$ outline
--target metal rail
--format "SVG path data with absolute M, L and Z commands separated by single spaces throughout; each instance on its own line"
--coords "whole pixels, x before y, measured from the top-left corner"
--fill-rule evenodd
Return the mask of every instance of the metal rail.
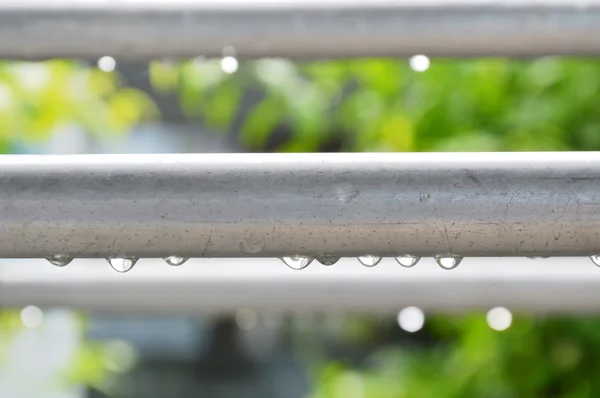
M 428 312 L 487 310 L 496 306 L 503 306 L 511 310 L 541 313 L 600 313 L 600 270 L 588 258 L 552 258 L 545 260 L 532 260 L 524 258 L 467 258 L 453 272 L 444 271 L 431 259 L 424 259 L 412 268 L 403 268 L 392 259 L 385 259 L 374 268 L 365 268 L 355 259 L 343 259 L 333 266 L 325 267 L 315 262 L 301 272 L 290 270 L 278 259 L 193 259 L 178 268 L 169 267 L 160 259 L 144 259 L 130 272 L 125 275 L 116 273 L 101 259 L 78 259 L 65 268 L 54 267 L 43 260 L 3 260 L 0 264 L 0 306 L 16 308 L 32 305 L 43 307 L 59 307 L 116 313 L 228 313 L 247 308 L 260 312 L 317 311 L 342 311 L 393 314 L 407 306 L 417 306 Z
M 342 257 L 366 255 L 391 256 L 406 254 L 421 256 L 447 255 L 472 256 L 587 256 L 600 252 L 600 153 L 541 153 L 254 154 L 15 156 L 0 156 L 0 257 L 49 257 L 55 255 L 78 257 L 266 257 L 325 254 Z
M 469 0 L 455 1 L 433 0 L 360 1 L 354 0 L 257 0 L 253 1 L 231 0 L 191 1 L 174 0 L 84 1 L 24 1 L 0 4 L 0 57 L 31 59 L 54 57 L 71 57 L 90 58 L 108 55 L 121 59 L 143 59 L 161 57 L 221 56 L 224 47 L 233 47 L 240 57 L 280 56 L 301 58 L 375 56 L 410 56 L 416 54 L 435 56 L 508 56 L 583 55 L 600 54 L 600 2 L 596 0 Z

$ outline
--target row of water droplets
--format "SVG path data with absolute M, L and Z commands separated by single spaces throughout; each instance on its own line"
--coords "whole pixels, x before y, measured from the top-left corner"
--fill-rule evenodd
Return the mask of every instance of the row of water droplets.
M 340 257 L 329 255 L 324 255 L 315 257 L 297 255 L 280 258 L 288 267 L 296 270 L 300 270 L 305 268 L 316 259 L 317 261 L 326 266 L 331 266 L 338 262 Z M 106 259 L 111 266 L 116 272 L 125 273 L 132 269 L 138 260 L 136 257 L 111 257 Z M 450 256 L 436 256 L 435 258 L 438 264 L 444 269 L 450 270 L 456 267 L 462 261 L 462 257 L 449 255 Z M 417 264 L 422 257 L 410 255 L 402 255 L 395 258 L 398 263 L 404 267 L 410 268 Z M 59 267 L 63 267 L 72 262 L 73 258 L 67 255 L 60 254 L 46 258 L 52 264 Z M 359 262 L 367 267 L 373 267 L 380 263 L 383 257 L 368 255 L 358 257 Z M 172 266 L 179 266 L 185 263 L 189 258 L 174 256 L 162 258 L 166 263 Z
M 326 266 L 330 266 L 336 263 L 341 258 L 329 255 L 312 257 L 308 256 L 294 255 L 296 256 L 282 257 L 281 260 L 289 267 L 296 270 L 300 270 L 305 268 L 315 260 Z M 451 255 L 439 255 L 434 257 L 439 266 L 447 271 L 455 268 L 459 265 L 463 258 L 461 256 Z M 393 258 L 402 266 L 408 268 L 415 266 L 420 261 L 421 257 L 407 254 L 399 256 Z M 373 267 L 380 263 L 382 257 L 370 255 L 367 255 L 358 257 L 358 261 L 363 265 L 367 267 Z
M 112 268 L 119 273 L 125 273 L 132 269 L 139 259 L 135 257 L 112 257 L 106 259 Z M 64 267 L 73 261 L 73 257 L 65 255 L 54 255 L 46 259 L 52 264 L 59 267 Z M 174 266 L 180 266 L 190 259 L 189 258 L 176 256 L 169 256 L 162 259 L 169 265 Z
M 330 266 L 336 263 L 341 258 L 327 255 L 315 257 L 297 255 L 293 256 L 280 258 L 289 267 L 296 270 L 300 270 L 305 268 L 315 260 L 324 265 Z M 464 257 L 456 255 L 439 255 L 434 257 L 437 263 L 442 269 L 451 270 L 457 267 L 461 262 Z M 406 268 L 412 267 L 420 261 L 421 257 L 407 254 L 399 256 L 393 258 L 402 266 Z M 383 258 L 371 255 L 359 256 L 358 261 L 363 265 L 367 267 L 375 267 Z M 591 261 L 596 265 L 600 267 L 600 254 L 590 256 Z M 527 257 L 531 259 L 545 259 L 549 257 Z
M 281 259 L 289 268 L 296 270 L 301 270 L 307 267 L 315 260 L 326 266 L 331 266 L 338 262 L 340 257 L 329 255 L 324 255 L 315 257 L 298 255 L 283 257 Z M 135 257 L 111 257 L 106 259 L 112 268 L 117 272 L 124 273 L 132 269 L 139 259 Z M 461 262 L 463 257 L 455 255 L 439 255 L 434 257 L 437 263 L 442 269 L 451 270 L 457 267 Z M 420 261 L 421 257 L 408 254 L 394 257 L 400 265 L 406 268 L 413 267 Z M 59 267 L 63 267 L 72 262 L 73 258 L 67 255 L 58 254 L 47 258 L 50 263 Z M 363 265 L 367 267 L 373 267 L 381 262 L 382 257 L 370 255 L 367 255 L 358 257 L 358 261 Z M 189 258 L 177 256 L 170 256 L 162 259 L 169 265 L 174 266 L 180 266 L 190 259 Z M 600 267 L 600 254 L 590 256 L 591 261 L 596 265 Z M 548 257 L 528 257 L 532 259 L 543 259 Z

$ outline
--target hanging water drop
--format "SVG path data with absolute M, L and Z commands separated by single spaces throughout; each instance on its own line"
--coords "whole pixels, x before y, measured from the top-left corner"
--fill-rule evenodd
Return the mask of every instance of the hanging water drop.
M 451 255 L 439 255 L 434 257 L 436 261 L 440 267 L 446 270 L 451 270 L 455 268 L 459 265 L 463 258 L 461 256 Z
M 72 257 L 62 254 L 56 254 L 58 255 L 53 255 L 47 258 L 47 262 L 48 261 L 52 264 L 58 267 L 63 267 L 69 264 L 73 259 Z
M 295 270 L 300 270 L 305 268 L 313 261 L 312 257 L 305 256 L 295 255 L 294 256 L 286 257 L 282 257 L 281 260 L 289 267 Z
M 395 257 L 396 261 L 402 266 L 408 268 L 412 267 L 418 263 L 422 257 L 410 255 L 403 255 L 401 256 Z
M 547 259 L 550 257 L 538 256 L 527 256 L 528 259 L 536 260 L 539 259 Z
M 317 255 L 316 260 L 323 265 L 328 266 L 334 265 L 334 264 L 338 262 L 340 258 L 335 256 L 329 255 L 321 255 L 323 256 L 318 256 Z
M 112 268 L 116 271 L 120 273 L 125 273 L 132 269 L 138 260 L 137 258 L 106 258 Z
M 599 254 L 596 254 L 591 256 L 590 257 L 591 260 L 595 265 L 600 267 L 600 256 Z
M 182 257 L 176 256 L 169 256 L 162 259 L 169 265 L 174 266 L 179 266 L 185 263 L 189 258 Z
M 358 257 L 359 262 L 365 266 L 369 267 L 373 267 L 377 265 L 381 260 L 383 258 L 379 257 L 370 255 L 365 255 L 367 256 L 362 256 Z

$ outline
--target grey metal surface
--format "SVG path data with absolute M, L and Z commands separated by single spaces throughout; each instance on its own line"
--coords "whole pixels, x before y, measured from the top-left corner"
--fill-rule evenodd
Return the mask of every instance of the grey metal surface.
M 46 257 L 56 254 L 85 257 L 131 256 L 144 257 L 260 257 L 331 254 L 341 256 L 409 254 L 427 256 L 450 254 L 465 256 L 560 256 L 589 255 L 600 252 L 600 153 L 477 153 L 247 154 L 1 156 L 0 158 L 0 257 Z
M 57 268 L 42 260 L 3 260 L 0 264 L 0 306 L 17 308 L 32 305 L 43 307 L 63 307 L 112 313 L 137 314 L 162 314 L 175 313 L 200 314 L 233 313 L 246 308 L 262 313 L 321 311 L 330 313 L 345 312 L 395 313 L 407 306 L 417 306 L 425 310 L 446 312 L 480 310 L 503 306 L 511 310 L 544 313 L 600 313 L 600 269 L 586 257 L 533 260 L 525 258 L 467 258 L 453 271 L 442 270 L 431 258 L 425 258 L 412 268 L 403 268 L 392 259 L 384 259 L 374 268 L 363 267 L 356 259 L 342 259 L 335 266 L 325 267 L 315 262 L 303 271 L 290 270 L 279 259 L 193 259 L 181 267 L 173 268 L 158 259 L 143 259 L 127 274 L 116 273 L 102 259 L 78 259 L 65 268 Z
M 141 59 L 163 57 L 221 56 L 224 47 L 232 46 L 240 57 L 290 56 L 296 57 L 408 56 L 421 53 L 434 56 L 485 56 L 489 55 L 532 56 L 563 54 L 600 54 L 600 3 L 596 0 L 490 0 L 486 1 L 400 0 L 343 1 L 333 0 L 242 1 L 238 0 L 200 1 L 143 0 L 133 1 L 95 1 L 37 1 L 3 2 L 0 6 L 0 57 L 23 58 L 76 57 L 90 58 L 110 55 L 119 59 Z

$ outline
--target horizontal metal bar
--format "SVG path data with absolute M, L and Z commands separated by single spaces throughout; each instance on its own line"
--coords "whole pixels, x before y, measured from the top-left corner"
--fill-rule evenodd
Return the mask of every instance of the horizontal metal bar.
M 221 56 L 225 47 L 233 47 L 239 56 L 252 58 L 270 56 L 303 57 L 410 56 L 416 54 L 435 56 L 525 56 L 600 54 L 600 2 L 596 0 L 492 0 L 484 1 L 402 0 L 396 1 L 318 0 L 244 1 L 239 0 L 197 1 L 145 0 L 116 2 L 106 1 L 35 1 L 3 2 L 0 8 L 0 57 L 20 58 L 77 57 L 89 58 L 110 55 L 119 59 L 133 59 L 163 57 Z
M 263 257 L 301 255 L 359 256 L 363 255 L 394 256 L 406 253 L 421 256 L 453 254 L 463 256 L 562 256 L 589 255 L 600 252 L 600 153 L 562 153 L 455 153 L 247 154 L 0 156 L 0 257 L 47 257 L 60 254 L 75 257 L 163 257 L 173 255 L 188 257 Z
M 226 313 L 248 308 L 258 311 L 336 311 L 396 313 L 403 307 L 416 305 L 429 312 L 484 310 L 501 305 L 512 310 L 542 313 L 600 313 L 600 270 L 588 258 L 553 258 L 545 260 L 531 260 L 523 258 L 467 258 L 453 272 L 444 271 L 431 259 L 424 259 L 412 268 L 403 268 L 392 259 L 385 259 L 373 269 L 364 267 L 355 259 L 343 259 L 333 266 L 325 267 L 315 262 L 301 272 L 289 269 L 277 259 L 194 259 L 176 269 L 157 259 L 143 259 L 126 275 L 115 273 L 103 259 L 78 259 L 65 268 L 54 267 L 42 260 L 5 260 L 0 263 L 0 304 L 4 307 L 21 307 L 32 305 L 118 313 Z

